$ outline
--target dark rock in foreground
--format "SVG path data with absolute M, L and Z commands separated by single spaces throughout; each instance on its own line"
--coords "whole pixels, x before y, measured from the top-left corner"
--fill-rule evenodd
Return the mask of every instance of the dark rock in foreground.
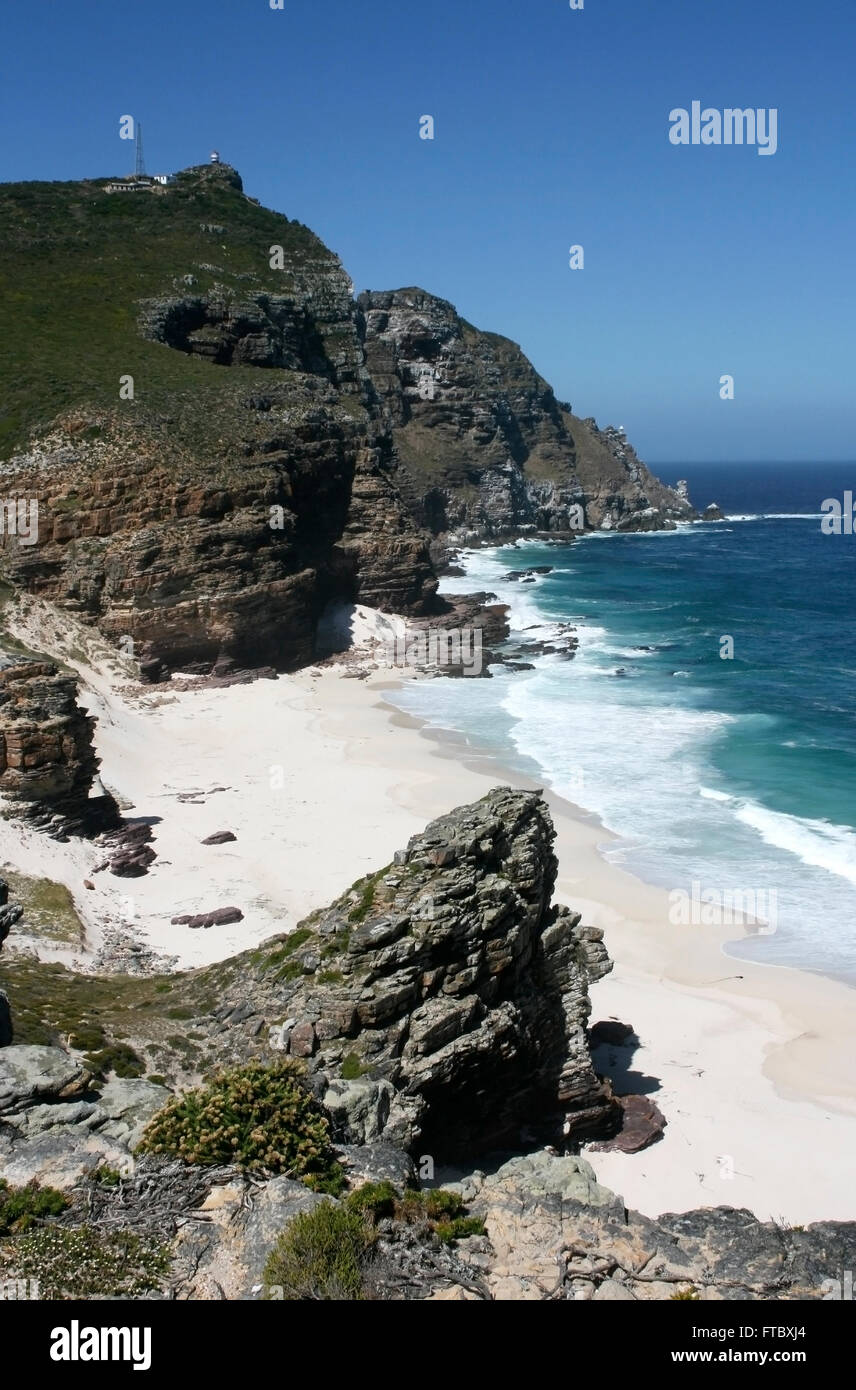
M 660 1138 L 667 1122 L 656 1103 L 647 1096 L 632 1094 L 617 1098 L 623 1117 L 620 1131 L 612 1138 L 590 1146 L 593 1151 L 618 1151 L 626 1153 L 636 1153 L 646 1148 Z
M 196 977 L 208 995 L 222 981 L 210 1045 L 224 1062 L 277 1048 L 304 1059 L 316 1091 L 332 1114 L 340 1139 L 352 1144 L 382 1139 L 440 1157 L 480 1152 L 518 1139 L 522 1128 L 533 1125 L 558 1138 L 564 1129 L 573 1141 L 610 1135 L 622 1118 L 610 1089 L 593 1071 L 586 1035 L 589 984 L 611 969 L 599 930 L 582 925 L 578 915 L 550 904 L 555 879 L 554 828 L 539 794 L 498 788 L 473 806 L 459 808 L 414 837 L 388 868 L 362 881 L 328 910 L 313 915 L 298 931 Z
M 22 905 L 8 902 L 9 891 L 7 882 L 0 877 L 0 952 L 12 926 L 24 915 Z M 14 1034 L 11 1012 L 8 997 L 4 991 L 0 988 L 0 1048 L 12 1045 Z

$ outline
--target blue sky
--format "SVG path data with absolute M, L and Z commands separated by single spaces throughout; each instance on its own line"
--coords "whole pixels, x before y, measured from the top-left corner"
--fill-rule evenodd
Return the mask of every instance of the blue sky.
M 578 12 L 565 0 L 324 0 L 287 0 L 278 12 L 265 0 L 77 0 L 72 4 L 5 0 L 2 39 L 0 179 L 65 179 L 128 172 L 130 145 L 118 139 L 119 116 L 132 113 L 143 125 L 147 168 L 168 171 L 205 160 L 212 146 L 241 171 L 247 192 L 310 226 L 342 257 L 358 289 L 418 284 L 452 301 L 471 322 L 517 340 L 541 372 L 578 413 L 622 425 L 647 460 L 854 459 L 856 296 L 853 263 L 856 226 L 856 117 L 851 101 L 856 33 L 855 0 L 587 0 Z M 778 151 L 764 158 L 752 147 L 675 147 L 668 142 L 669 112 L 697 100 L 708 107 L 778 108 Z M 568 247 L 585 246 L 585 270 L 569 270 Z M 435 141 L 419 140 L 419 117 L 435 117 Z M 734 401 L 718 396 L 721 375 L 734 376 Z

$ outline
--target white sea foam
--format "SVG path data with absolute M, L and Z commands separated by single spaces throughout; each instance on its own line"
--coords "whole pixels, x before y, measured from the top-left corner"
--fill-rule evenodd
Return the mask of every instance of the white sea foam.
M 762 520 L 779 520 L 800 519 L 813 520 L 822 518 L 823 512 L 815 513 L 772 513 L 750 514 L 726 514 L 725 520 L 735 522 L 750 522 Z
M 766 843 L 794 855 L 806 865 L 823 869 L 856 885 L 856 834 L 851 829 L 820 820 L 803 818 L 771 810 L 758 803 L 746 801 L 735 812 L 737 819 L 757 832 Z
M 717 790 L 708 788 L 704 786 L 699 786 L 699 794 L 703 799 L 726 803 L 734 801 L 733 797 Z
M 582 596 L 570 599 L 566 620 L 573 621 L 579 646 L 572 662 L 533 656 L 534 670 L 512 674 L 494 667 L 494 680 L 482 682 L 434 681 L 407 688 L 407 707 L 432 723 L 458 729 L 523 768 L 569 800 L 597 814 L 621 839 L 611 845 L 607 856 L 670 890 L 695 878 L 720 888 L 776 889 L 779 899 L 779 928 L 777 934 L 734 944 L 731 954 L 851 974 L 856 956 L 856 916 L 853 893 L 856 882 L 856 833 L 846 827 L 769 810 L 761 802 L 724 791 L 713 768 L 716 747 L 736 718 L 715 709 L 700 707 L 688 685 L 692 671 L 666 696 L 662 681 L 614 679 L 615 665 L 632 662 L 640 676 L 653 670 L 626 641 L 597 621 L 601 605 Z M 561 629 L 539 606 L 535 586 L 504 579 L 508 565 L 522 564 L 505 549 L 465 555 L 466 575 L 443 580 L 444 591 L 491 590 L 510 606 L 510 626 L 517 637 L 546 640 Z M 581 622 L 571 616 L 580 610 L 593 616 Z M 736 717 L 743 728 L 751 716 Z

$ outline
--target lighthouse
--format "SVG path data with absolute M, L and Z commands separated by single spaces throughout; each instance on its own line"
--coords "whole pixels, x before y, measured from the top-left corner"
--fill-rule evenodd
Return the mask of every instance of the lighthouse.
M 218 150 L 212 150 L 210 156 L 210 164 L 220 164 L 220 156 Z

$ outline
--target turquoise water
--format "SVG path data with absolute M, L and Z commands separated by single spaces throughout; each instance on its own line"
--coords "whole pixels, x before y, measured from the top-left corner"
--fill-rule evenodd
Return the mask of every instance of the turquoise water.
M 761 905 L 762 933 L 735 928 L 730 954 L 856 978 L 856 657 L 856 536 L 824 536 L 820 529 L 820 502 L 854 484 L 856 468 L 838 467 L 821 479 L 795 471 L 786 478 L 720 471 L 713 487 L 690 476 L 691 491 L 702 503 L 717 495 L 732 519 L 647 535 L 590 535 L 569 546 L 525 544 L 469 553 L 466 577 L 445 580 L 446 590 L 490 589 L 511 605 L 513 634 L 524 639 L 548 637 L 560 622 L 574 622 L 581 646 L 572 661 L 536 655 L 534 671 L 511 673 L 495 667 L 493 679 L 411 683 L 395 697 L 400 706 L 436 725 L 453 728 L 595 813 L 621 838 L 606 856 L 671 891 L 736 894 Z M 533 585 L 505 580 L 505 571 L 540 564 L 555 566 Z M 744 504 L 756 502 L 805 507 L 797 513 L 751 511 Z M 733 640 L 733 659 L 722 658 L 726 637 Z

